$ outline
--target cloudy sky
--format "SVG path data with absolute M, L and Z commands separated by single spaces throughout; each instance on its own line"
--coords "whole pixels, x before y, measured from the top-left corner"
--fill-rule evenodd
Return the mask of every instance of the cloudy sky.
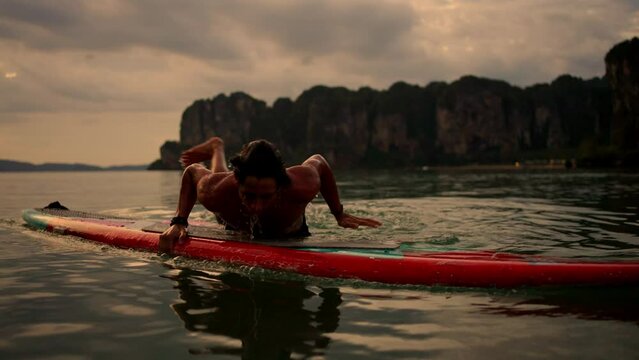
M 145 164 L 159 157 L 159 148 L 165 140 L 178 140 L 181 112 L 195 100 L 240 90 L 271 104 L 278 96 L 296 98 L 303 90 L 318 84 L 356 88 L 367 85 L 382 90 L 399 80 L 421 85 L 437 80 L 452 81 L 466 74 L 501 79 L 520 86 L 549 81 L 566 72 L 584 78 L 604 75 L 604 55 L 615 43 L 639 35 L 639 0 L 392 0 L 271 0 L 259 1 L 225 0 L 0 0 L 0 158 L 34 162 L 80 162 L 100 165 Z

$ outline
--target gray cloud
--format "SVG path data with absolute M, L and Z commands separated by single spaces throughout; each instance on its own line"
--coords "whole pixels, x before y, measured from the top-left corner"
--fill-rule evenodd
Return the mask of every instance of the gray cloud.
M 473 74 L 501 79 L 521 85 L 550 81 L 563 72 L 585 77 L 603 75 L 603 57 L 608 48 L 638 29 L 639 3 L 632 1 L 587 0 L 576 2 L 559 2 L 547 0 L 498 1 L 494 0 L 404 1 L 331 0 L 321 1 L 272 0 L 255 2 L 226 0 L 214 1 L 122 0 L 86 1 L 5 0 L 0 2 L 0 71 L 17 71 L 20 75 L 11 81 L 0 81 L 1 111 L 80 109 L 154 110 L 185 107 L 191 100 L 224 92 L 242 90 L 269 101 L 279 96 L 297 96 L 302 90 L 318 83 L 332 85 L 385 87 L 399 80 L 422 84 L 435 80 L 451 81 L 465 74 Z
M 410 36 L 410 31 L 420 19 L 408 3 L 378 1 L 373 3 L 364 0 L 350 1 L 334 1 L 289 1 L 270 3 L 262 2 L 257 5 L 247 6 L 241 2 L 233 2 L 224 6 L 238 22 L 242 23 L 248 36 L 276 43 L 281 49 L 303 55 L 320 56 L 337 52 L 349 53 L 364 57 L 374 57 L 385 53 L 397 43 L 403 42 L 403 38 Z
M 116 50 L 133 46 L 150 47 L 210 60 L 226 60 L 239 61 L 245 58 L 252 48 L 272 44 L 281 50 L 310 58 L 343 51 L 362 57 L 380 56 L 410 40 L 410 32 L 419 18 L 408 3 L 358 0 L 354 1 L 282 1 L 260 2 L 236 1 L 166 1 L 144 0 L 132 2 L 83 2 L 64 0 L 52 2 L 33 0 L 7 0 L 0 3 L 0 36 L 18 41 L 32 48 L 47 50 L 79 49 L 98 51 Z
M 82 2 L 71 0 L 52 1 L 24 0 L 7 0 L 0 3 L 0 35 L 20 42 L 30 47 L 46 50 L 78 50 L 110 51 L 135 46 L 149 47 L 211 59 L 232 60 L 240 58 L 242 53 L 233 40 L 224 35 L 224 23 L 206 2 L 143 1 L 127 2 L 112 1 Z

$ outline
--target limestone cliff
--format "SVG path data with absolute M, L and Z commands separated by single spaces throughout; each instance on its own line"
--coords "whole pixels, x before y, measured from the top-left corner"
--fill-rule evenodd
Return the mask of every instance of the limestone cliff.
M 260 126 L 259 122 L 265 119 L 266 106 L 265 102 L 257 100 L 246 94 L 239 92 L 228 96 L 221 94 L 210 100 L 198 100 L 184 111 L 180 129 L 180 143 L 186 146 L 192 146 L 200 143 L 214 135 L 222 137 L 228 147 L 235 149 L 239 148 L 251 138 L 252 126 Z
M 222 94 L 210 99 L 196 101 L 183 112 L 179 143 L 166 143 L 161 150 L 161 159 L 154 164 L 154 168 L 178 168 L 179 152 L 214 135 L 224 138 L 229 156 L 240 149 L 241 145 L 253 139 L 266 138 L 277 144 L 288 164 L 298 163 L 313 153 L 322 153 L 334 167 L 384 167 L 444 164 L 512 162 L 516 160 L 539 159 L 554 157 L 578 158 L 596 165 L 607 165 L 622 156 L 628 164 L 628 155 L 637 150 L 639 134 L 639 40 L 635 39 L 615 46 L 606 57 L 607 77 L 585 80 L 564 74 L 549 84 L 539 84 L 522 89 L 502 81 L 466 76 L 449 84 L 438 82 L 422 86 L 398 82 L 386 90 L 363 88 L 355 91 L 340 87 L 317 86 L 305 91 L 297 99 L 279 98 L 271 106 L 244 93 Z M 621 153 L 608 149 L 619 148 Z

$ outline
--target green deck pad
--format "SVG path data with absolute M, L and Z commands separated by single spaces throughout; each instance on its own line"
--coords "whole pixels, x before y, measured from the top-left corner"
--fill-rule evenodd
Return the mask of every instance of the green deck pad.
M 248 235 L 239 232 L 226 230 L 209 226 L 203 226 L 189 225 L 188 232 L 190 236 L 216 240 L 235 241 L 272 246 L 292 248 L 320 248 L 343 249 L 368 249 L 391 250 L 399 247 L 399 243 L 388 241 L 383 242 L 357 241 L 341 241 L 333 239 L 324 239 L 319 236 L 313 236 L 301 238 L 296 238 L 282 239 L 278 238 L 272 239 L 253 239 L 252 241 Z M 157 233 L 161 233 L 165 231 L 169 225 L 163 222 L 157 222 L 143 227 L 142 231 Z

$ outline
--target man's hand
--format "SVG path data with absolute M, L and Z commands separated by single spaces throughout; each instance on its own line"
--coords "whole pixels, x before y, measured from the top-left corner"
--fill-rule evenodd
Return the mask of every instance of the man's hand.
M 376 228 L 382 225 L 382 223 L 376 220 L 372 219 L 358 217 L 344 213 L 336 218 L 339 226 L 347 228 L 351 228 L 355 229 L 360 226 L 364 226 Z
M 165 232 L 160 235 L 159 240 L 158 249 L 158 253 L 162 253 L 171 254 L 173 245 L 176 241 L 183 241 L 187 238 L 188 234 L 187 230 L 185 226 L 180 224 L 176 224 L 169 227 Z

